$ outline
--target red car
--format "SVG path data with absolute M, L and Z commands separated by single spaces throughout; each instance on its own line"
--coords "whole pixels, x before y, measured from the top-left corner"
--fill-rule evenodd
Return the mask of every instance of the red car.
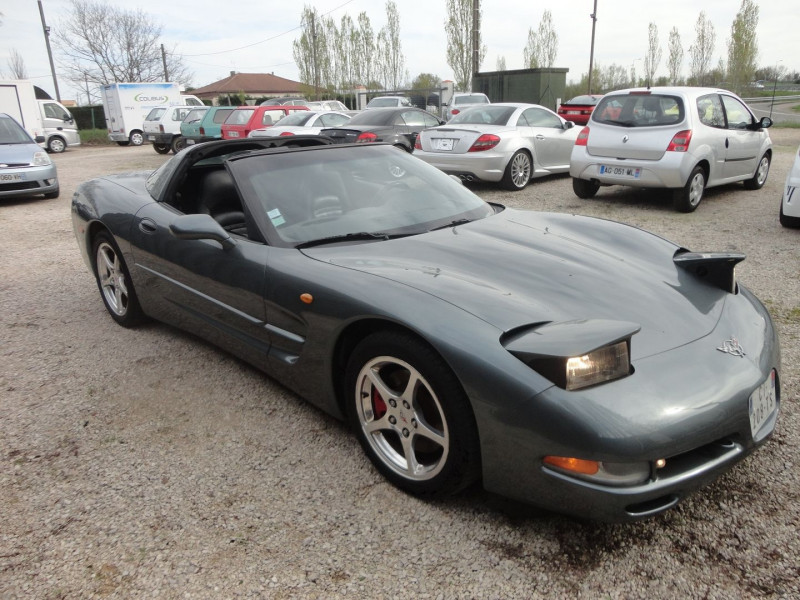
M 588 121 L 595 106 L 603 96 L 601 95 L 580 95 L 560 105 L 557 111 L 558 115 L 565 119 L 584 126 Z
M 221 127 L 222 139 L 233 139 L 246 138 L 252 130 L 271 126 L 286 115 L 299 110 L 308 111 L 307 106 L 287 105 L 270 105 L 266 106 L 239 106 L 230 113 Z

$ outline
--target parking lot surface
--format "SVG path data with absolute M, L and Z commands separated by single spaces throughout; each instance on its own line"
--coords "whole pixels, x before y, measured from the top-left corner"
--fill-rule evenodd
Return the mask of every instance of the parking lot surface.
M 783 356 L 781 417 L 772 441 L 716 482 L 674 509 L 648 521 L 624 525 L 585 523 L 492 497 L 478 489 L 444 501 L 419 501 L 393 488 L 374 471 L 347 428 L 245 364 L 190 335 L 156 322 L 129 331 L 116 325 L 106 313 L 93 278 L 79 256 L 70 221 L 70 200 L 77 183 L 101 174 L 154 168 L 167 159 L 149 147 L 84 147 L 54 156 L 61 182 L 61 198 L 0 202 L 0 391 L 0 597 L 5 599 L 118 598 L 710 598 L 800 598 L 800 432 L 797 407 L 800 393 L 800 230 L 783 229 L 777 220 L 781 188 L 800 142 L 799 129 L 773 129 L 774 155 L 770 176 L 763 190 L 746 192 L 740 184 L 708 190 L 696 213 L 674 213 L 668 193 L 604 187 L 593 200 L 578 200 L 566 175 L 536 180 L 522 192 L 510 193 L 488 185 L 470 186 L 484 199 L 520 208 L 592 215 L 640 226 L 693 250 L 736 251 L 748 255 L 736 274 L 769 307 L 780 333 Z

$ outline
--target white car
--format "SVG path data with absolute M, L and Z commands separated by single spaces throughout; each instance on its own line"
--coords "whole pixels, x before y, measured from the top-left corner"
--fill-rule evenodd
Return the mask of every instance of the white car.
M 791 227 L 795 228 L 800 227 L 800 148 L 799 148 L 792 167 L 786 179 L 782 199 L 779 218 L 782 225 L 786 227 Z
M 578 134 L 574 124 L 561 118 L 554 112 L 542 106 L 522 103 L 479 104 L 460 113 L 444 125 L 424 130 L 418 135 L 414 151 L 415 156 L 447 173 L 468 181 L 500 182 L 504 188 L 514 191 L 524 189 L 532 178 L 569 171 L 570 155 Z
M 349 111 L 349 108 L 341 102 L 336 100 L 324 100 L 322 101 L 312 101 L 305 103 L 309 110 L 320 111 L 320 110 L 345 111 Z
M 271 127 L 256 129 L 249 133 L 247 137 L 268 137 L 288 135 L 316 135 L 324 128 L 338 127 L 350 121 L 351 116 L 337 111 L 315 111 L 309 110 L 307 111 L 297 111 L 289 114 L 279 120 Z
M 411 107 L 413 105 L 410 99 L 404 96 L 381 96 L 371 99 L 366 105 L 365 109 L 382 108 Z
M 445 110 L 444 119 L 448 121 L 453 117 L 463 111 L 477 104 L 490 104 L 489 98 L 484 93 L 474 93 L 468 92 L 466 93 L 454 93 L 449 103 L 442 105 Z
M 176 154 L 186 146 L 186 139 L 181 135 L 180 126 L 190 112 L 200 113 L 200 119 L 208 107 L 199 107 L 188 105 L 180 106 L 161 106 L 153 108 L 147 116 L 142 126 L 146 141 L 151 142 L 156 152 L 160 154 L 165 154 L 171 151 Z
M 732 93 L 721 89 L 684 87 L 655 87 L 647 89 L 627 89 L 606 94 L 596 106 L 587 125 L 581 130 L 571 156 L 570 174 L 573 178 L 573 191 L 581 198 L 592 198 L 601 186 L 621 185 L 645 188 L 665 188 L 673 190 L 673 206 L 680 212 L 694 212 L 702 199 L 705 188 L 743 181 L 746 189 L 760 189 L 767 180 L 772 154 L 772 143 L 766 129 L 773 123 L 767 116 L 757 120 L 744 101 Z

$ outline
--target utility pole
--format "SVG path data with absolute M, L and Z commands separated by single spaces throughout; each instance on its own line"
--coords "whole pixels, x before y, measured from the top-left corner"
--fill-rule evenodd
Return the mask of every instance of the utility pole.
M 315 96 L 315 100 L 319 100 L 319 73 L 317 59 L 317 38 L 315 26 L 315 16 L 313 12 L 311 15 L 312 48 L 312 55 L 314 74 Z
M 590 61 L 588 79 L 588 94 L 592 94 L 592 85 L 593 63 L 594 48 L 595 38 L 595 30 L 597 18 L 597 0 L 594 0 L 594 11 L 590 16 L 593 22 L 592 25 L 591 44 L 590 57 Z
M 46 25 L 42 2 L 41 0 L 38 0 L 38 4 L 46 45 L 53 81 L 56 95 L 56 99 L 60 102 L 61 101 L 59 89 L 56 76 L 51 48 L 49 40 L 50 27 Z
M 161 46 L 162 63 L 163 64 L 164 80 L 165 82 L 169 82 L 169 77 L 167 65 L 166 54 L 163 42 L 160 46 Z
M 472 74 L 473 76 L 478 73 L 480 65 L 479 66 L 480 54 L 480 0 L 473 0 L 473 17 L 472 40 Z M 473 78 L 471 78 L 469 91 L 472 91 Z

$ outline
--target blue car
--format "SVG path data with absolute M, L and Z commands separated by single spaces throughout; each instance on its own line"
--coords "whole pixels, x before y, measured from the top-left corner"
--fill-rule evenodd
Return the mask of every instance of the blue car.
M 43 148 L 38 144 L 44 142 L 44 136 L 39 136 L 35 141 L 14 118 L 4 113 L 0 113 L 0 198 L 11 197 L 21 197 L 42 195 L 46 198 L 57 198 L 59 194 L 59 185 L 56 166 L 52 162 Z

